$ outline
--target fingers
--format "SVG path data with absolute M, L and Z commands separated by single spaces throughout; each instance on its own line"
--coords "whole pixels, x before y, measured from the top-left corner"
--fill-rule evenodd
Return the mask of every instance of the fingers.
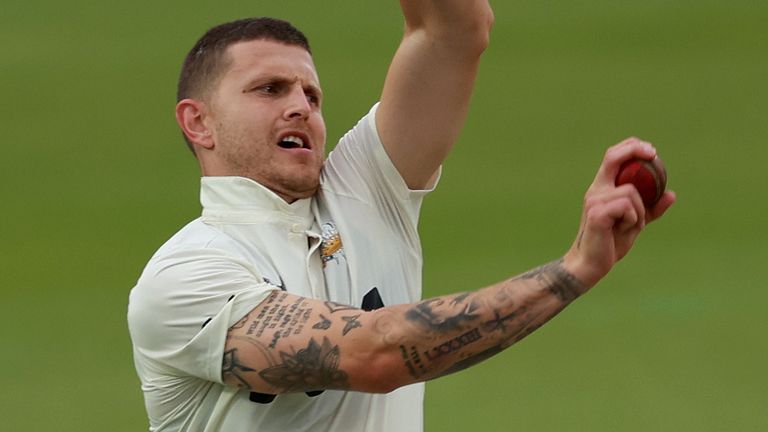
M 592 258 L 595 264 L 608 269 L 628 252 L 637 236 L 642 231 L 642 222 L 629 199 L 624 197 L 609 201 L 591 208 L 586 215 L 586 221 L 584 229 L 583 245 L 588 256 Z
M 613 189 L 591 190 L 585 200 L 582 224 L 577 238 L 566 256 L 566 263 L 570 271 L 580 280 L 588 286 L 592 286 L 600 280 L 627 251 L 642 228 L 645 215 L 645 210 L 636 192 L 623 187 Z
M 594 181 L 590 186 L 585 196 L 581 225 L 576 239 L 566 256 L 566 263 L 569 270 L 588 286 L 592 286 L 606 274 L 621 259 L 629 252 L 638 236 L 647 224 L 661 217 L 676 201 L 676 194 L 667 190 L 653 208 L 646 208 L 637 189 L 630 184 L 615 186 L 615 179 L 622 164 L 632 158 L 652 159 L 656 157 L 656 149 L 649 143 L 636 138 L 629 138 L 607 150 Z
M 635 137 L 631 137 L 609 148 L 606 152 L 603 160 L 591 188 L 597 192 L 611 189 L 615 187 L 615 180 L 622 164 L 633 158 L 652 159 L 656 157 L 657 151 L 652 144 Z M 632 197 L 633 204 L 637 209 L 638 218 L 636 222 L 640 222 L 640 228 L 661 217 L 676 200 L 676 194 L 671 191 L 666 191 L 654 207 L 649 209 L 642 205 L 638 207 L 636 203 L 641 199 L 632 187 L 629 191 Z M 628 219 L 618 221 L 620 230 L 626 229 L 633 225 L 634 215 L 628 215 Z
M 648 210 L 648 217 L 646 222 L 649 223 L 661 217 L 676 201 L 677 197 L 674 191 L 668 191 L 670 190 L 664 192 L 664 193 L 658 202 L 653 208 Z
M 631 137 L 609 148 L 606 152 L 602 163 L 595 179 L 595 183 L 608 183 L 613 184 L 619 171 L 619 169 L 623 163 L 633 158 L 639 158 L 651 160 L 656 157 L 656 149 L 648 142 L 638 139 L 640 138 Z
M 615 229 L 619 232 L 624 232 L 634 228 L 643 229 L 646 223 L 646 211 L 641 198 L 632 185 L 623 185 L 619 187 L 606 188 L 598 192 L 591 193 L 585 204 L 585 211 L 592 217 L 588 217 L 587 223 L 596 225 L 604 229 Z

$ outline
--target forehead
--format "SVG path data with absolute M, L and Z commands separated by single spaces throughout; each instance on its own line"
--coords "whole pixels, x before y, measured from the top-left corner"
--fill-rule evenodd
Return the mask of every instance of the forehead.
M 311 55 L 303 47 L 270 40 L 253 40 L 234 43 L 226 50 L 231 64 L 224 76 L 236 79 L 251 79 L 263 75 L 273 75 L 293 78 L 296 77 L 310 84 L 318 85 L 319 81 Z

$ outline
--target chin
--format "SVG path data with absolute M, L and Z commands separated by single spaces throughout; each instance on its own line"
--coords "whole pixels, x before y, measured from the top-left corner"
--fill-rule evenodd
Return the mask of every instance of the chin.
M 296 196 L 300 199 L 303 198 L 308 198 L 314 196 L 317 192 L 319 188 L 319 184 L 314 187 L 297 192 Z
M 319 188 L 319 177 L 310 181 L 298 182 L 291 185 L 283 185 L 285 186 L 283 194 L 292 198 L 295 200 L 300 199 L 309 198 L 315 195 Z

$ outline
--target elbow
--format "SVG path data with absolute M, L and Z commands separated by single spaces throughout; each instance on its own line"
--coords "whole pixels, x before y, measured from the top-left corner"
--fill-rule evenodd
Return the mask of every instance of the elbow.
M 348 369 L 350 389 L 370 393 L 388 393 L 406 385 L 411 384 L 417 381 L 408 372 L 399 349 L 395 345 L 373 350 L 356 358 L 353 365 Z
M 480 14 L 473 26 L 471 27 L 473 44 L 476 50 L 480 53 L 484 52 L 487 48 L 490 42 L 490 37 L 495 18 L 490 6 L 488 6 L 484 14 Z
M 458 13 L 447 16 L 437 13 L 435 17 L 419 20 L 415 20 L 406 23 L 406 33 L 421 34 L 435 46 L 446 48 L 455 54 L 471 56 L 480 56 L 489 45 L 491 32 L 495 18 L 491 7 L 485 1 L 481 1 L 464 9 Z
M 477 13 L 473 14 L 467 16 L 465 21 L 457 24 L 451 31 L 453 37 L 466 48 L 469 53 L 480 55 L 486 50 L 490 42 L 490 37 L 495 18 L 491 7 L 486 3 L 484 7 Z
M 410 329 L 401 325 L 401 311 L 393 311 L 392 307 L 378 309 L 369 313 L 368 322 L 373 323 L 369 328 L 379 328 L 373 332 L 359 332 L 354 339 L 349 339 L 350 349 L 342 360 L 345 364 L 343 369 L 348 373 L 350 390 L 371 393 L 389 393 L 399 388 L 422 380 L 412 367 L 405 347 L 401 345 L 408 337 Z
M 472 21 L 460 24 L 448 30 L 451 33 L 444 39 L 449 41 L 449 45 L 454 52 L 461 53 L 465 56 L 470 57 L 480 57 L 490 44 L 490 37 L 493 20 L 492 16 L 484 20 L 476 19 Z
M 410 377 L 403 373 L 402 360 L 398 364 L 398 359 L 392 355 L 380 355 L 365 366 L 366 392 L 383 394 L 391 392 L 405 385 L 413 383 L 413 380 L 405 379 Z

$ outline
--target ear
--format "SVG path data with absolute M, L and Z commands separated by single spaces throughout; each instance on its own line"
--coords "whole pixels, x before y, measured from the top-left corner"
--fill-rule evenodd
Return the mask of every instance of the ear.
M 203 102 L 193 99 L 183 99 L 177 103 L 175 111 L 176 119 L 179 126 L 188 139 L 195 145 L 201 146 L 207 149 L 211 149 L 215 146 L 212 137 L 212 133 L 205 122 L 206 108 Z

